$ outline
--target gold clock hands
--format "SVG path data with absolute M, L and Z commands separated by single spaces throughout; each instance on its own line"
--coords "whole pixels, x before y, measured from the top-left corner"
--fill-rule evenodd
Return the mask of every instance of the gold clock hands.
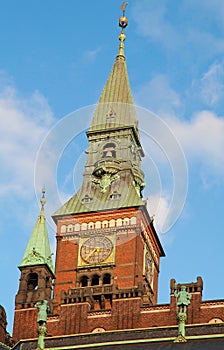
M 87 260 L 95 253 L 96 249 L 95 247 L 86 257 Z
M 98 253 L 101 251 L 101 247 L 95 247 L 88 255 L 86 258 L 88 260 L 93 254 Z

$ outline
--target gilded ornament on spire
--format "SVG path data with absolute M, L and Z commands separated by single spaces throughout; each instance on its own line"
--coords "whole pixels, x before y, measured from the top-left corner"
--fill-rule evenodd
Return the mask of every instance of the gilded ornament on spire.
M 128 24 L 128 20 L 126 16 L 125 15 L 126 6 L 128 5 L 128 2 L 123 2 L 121 6 L 122 14 L 122 15 L 119 19 L 119 25 L 122 29 L 120 34 L 119 37 L 120 42 L 118 56 L 116 57 L 121 57 L 125 58 L 124 51 L 124 42 L 126 38 L 126 35 L 124 33 L 124 28 L 126 28 Z
M 45 191 L 46 193 L 45 187 L 43 187 L 42 192 L 42 196 L 40 200 L 40 201 L 42 208 L 40 209 L 44 210 L 44 206 L 46 202 L 45 195 Z

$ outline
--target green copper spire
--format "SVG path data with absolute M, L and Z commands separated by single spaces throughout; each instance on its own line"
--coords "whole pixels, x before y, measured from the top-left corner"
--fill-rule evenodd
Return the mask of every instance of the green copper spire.
M 19 267 L 21 267 L 46 264 L 54 274 L 54 270 L 52 260 L 52 255 L 50 249 L 50 245 L 49 241 L 45 215 L 44 212 L 44 206 L 46 202 L 45 197 L 45 188 L 42 191 L 42 197 L 40 201 L 41 203 L 41 210 L 35 225 L 31 236 L 27 246 L 22 260 Z
M 98 211 L 111 210 L 120 208 L 135 207 L 145 205 L 141 192 L 145 185 L 144 180 L 144 175 L 141 169 L 141 159 L 144 155 L 140 141 L 136 112 L 133 100 L 128 76 L 124 51 L 124 42 L 126 38 L 124 31 L 128 23 L 125 13 L 127 3 L 125 2 L 121 5 L 122 15 L 119 19 L 119 25 L 121 29 L 118 53 L 96 108 L 89 131 L 87 132 L 88 142 L 87 161 L 85 167 L 84 177 L 82 185 L 79 191 L 66 203 L 54 213 L 53 218 L 56 222 L 58 216 Z
M 129 81 L 124 50 L 124 42 L 126 38 L 124 31 L 128 24 L 128 20 L 124 13 L 128 2 L 124 2 L 121 7 L 122 15 L 119 19 L 119 26 L 122 28 L 119 37 L 119 49 L 115 61 L 100 98 L 90 126 L 90 131 L 96 131 L 104 129 L 110 129 L 119 127 L 132 126 L 137 130 L 137 121 L 135 108 Z

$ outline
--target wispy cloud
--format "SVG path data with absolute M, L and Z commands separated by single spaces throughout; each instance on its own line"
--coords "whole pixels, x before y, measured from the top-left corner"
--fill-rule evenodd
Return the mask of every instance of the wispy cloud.
M 221 176 L 223 179 L 224 169 L 224 160 L 223 156 L 224 144 L 224 119 L 209 111 L 202 111 L 195 114 L 191 120 L 187 121 L 182 121 L 174 117 L 167 119 L 167 122 L 177 138 L 180 142 L 189 161 L 189 166 L 192 162 L 196 161 L 203 166 L 203 174 L 213 175 L 215 177 Z
M 205 105 L 213 108 L 217 106 L 220 102 L 223 103 L 224 91 L 224 67 L 223 62 L 214 62 L 202 76 L 201 79 L 195 80 L 193 81 L 192 88 L 193 94 L 196 95 L 196 98 L 200 98 Z
M 218 36 L 210 31 L 210 24 L 217 26 L 217 18 L 220 4 L 219 22 L 221 23 L 220 18 L 222 12 L 223 6 L 219 0 L 215 1 L 215 9 L 213 8 L 214 4 L 209 1 L 201 1 L 196 4 L 195 1 L 184 0 L 179 3 L 175 2 L 175 8 L 169 5 L 167 0 L 160 2 L 154 0 L 150 1 L 144 0 L 134 5 L 132 15 L 137 25 L 137 29 L 140 35 L 148 38 L 157 44 L 168 50 L 172 50 L 172 53 L 176 52 L 183 60 L 190 62 L 194 62 L 200 58 L 200 61 L 204 61 L 218 53 L 223 52 L 224 48 L 224 41 L 222 35 Z M 210 16 L 211 7 L 214 16 Z
M 165 114 L 163 113 L 169 114 L 180 109 L 182 105 L 180 97 L 176 91 L 170 86 L 168 79 L 165 75 L 157 75 L 151 80 L 138 87 L 137 91 L 134 95 L 135 100 L 136 104 L 146 107 L 158 114 Z
M 164 226 L 171 226 L 169 225 L 174 223 L 168 222 L 167 223 L 167 218 L 172 218 L 168 215 L 170 210 L 169 205 L 170 199 L 165 197 L 161 197 L 160 195 L 153 195 L 149 197 L 147 204 L 148 210 L 151 215 L 154 219 L 154 223 L 157 231 L 160 233 L 160 232 L 164 232 Z
M 24 97 L 19 94 L 15 86 L 6 81 L 4 76 L 0 84 L 1 88 L 0 95 L 0 138 L 1 142 L 0 155 L 1 166 L 0 185 L 0 192 L 2 196 L 13 196 L 18 195 L 22 197 L 28 195 L 33 187 L 34 179 L 34 167 L 36 154 L 41 141 L 53 121 L 53 114 L 49 106 L 47 101 L 41 93 L 36 91 L 29 96 Z
M 163 1 L 163 3 L 154 1 L 148 1 L 144 0 L 140 2 L 142 3 L 137 2 L 133 9 L 133 17 L 137 24 L 137 28 L 138 32 L 144 36 L 161 43 L 166 47 L 171 48 L 176 45 L 180 41 L 180 37 L 172 24 L 166 18 L 166 2 L 168 1 Z M 169 40 L 172 38 L 174 40 Z
M 85 51 L 83 55 L 85 61 L 90 62 L 92 62 L 90 63 L 94 62 L 97 56 L 101 51 L 101 47 L 97 47 L 96 49 L 90 50 Z

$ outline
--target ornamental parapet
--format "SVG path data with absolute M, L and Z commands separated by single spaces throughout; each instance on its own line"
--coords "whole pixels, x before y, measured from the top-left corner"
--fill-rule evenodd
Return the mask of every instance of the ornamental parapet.
M 109 285 L 95 286 L 91 286 L 76 288 L 72 288 L 67 291 L 69 292 L 61 291 L 61 304 L 66 304 L 88 302 L 98 296 L 105 296 L 106 299 L 110 296 L 111 301 L 117 299 L 131 298 L 142 297 L 143 295 L 143 290 L 142 286 L 134 288 L 126 288 L 120 289 L 114 284 Z
M 176 284 L 176 283 L 175 279 L 171 279 L 170 282 L 170 294 L 174 294 L 175 289 L 178 293 L 181 289 L 181 286 L 185 286 L 188 293 L 193 293 L 200 292 L 202 295 L 203 287 L 203 281 L 201 277 L 199 275 L 196 282 L 187 283 L 181 284 L 182 283 Z

